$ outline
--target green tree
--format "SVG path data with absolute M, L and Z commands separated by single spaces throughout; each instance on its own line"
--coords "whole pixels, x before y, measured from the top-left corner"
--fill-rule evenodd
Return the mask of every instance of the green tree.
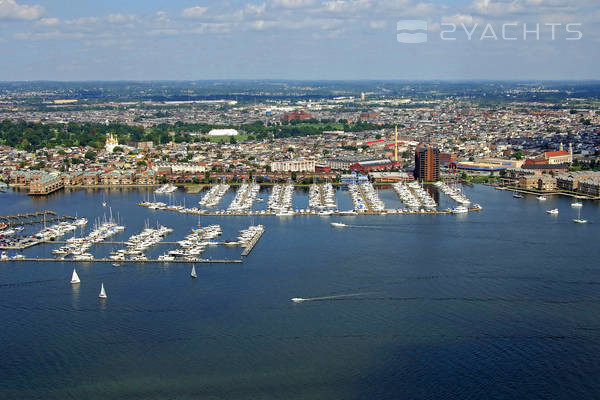
M 93 160 L 97 157 L 97 153 L 93 151 L 90 150 L 85 153 L 85 158 L 89 160 Z

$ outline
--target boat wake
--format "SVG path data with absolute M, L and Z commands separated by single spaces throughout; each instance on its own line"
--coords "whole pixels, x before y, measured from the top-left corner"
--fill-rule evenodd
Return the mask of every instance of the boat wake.
M 323 296 L 321 297 L 303 298 L 296 297 L 291 299 L 292 302 L 299 303 L 309 301 L 322 301 L 333 300 L 342 299 L 350 297 L 354 297 L 363 295 L 372 294 L 367 292 L 366 292 L 364 293 L 343 294 L 341 295 Z

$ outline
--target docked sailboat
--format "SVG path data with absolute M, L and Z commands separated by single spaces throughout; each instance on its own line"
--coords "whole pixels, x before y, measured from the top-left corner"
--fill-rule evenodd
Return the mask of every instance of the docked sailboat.
M 80 279 L 75 269 L 73 269 L 72 278 L 70 282 L 72 284 L 76 284 L 80 283 Z
M 107 297 L 104 286 L 103 287 L 103 282 L 101 285 L 101 290 L 98 297 L 102 299 L 106 299 Z
M 193 279 L 197 278 L 196 269 L 195 271 L 195 266 L 193 266 L 191 272 L 191 278 L 195 278 Z

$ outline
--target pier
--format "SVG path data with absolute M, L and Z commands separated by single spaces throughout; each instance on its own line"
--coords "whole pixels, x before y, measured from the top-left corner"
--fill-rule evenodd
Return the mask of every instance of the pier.
M 244 256 L 248 256 L 253 249 L 264 233 L 264 230 L 262 230 L 257 233 L 248 243 L 243 251 L 241 255 Z
M 253 211 L 240 212 L 240 211 L 233 212 L 223 211 L 212 211 L 188 209 L 183 209 L 168 207 L 158 208 L 156 210 L 170 211 L 205 216 L 220 216 L 224 217 L 241 216 L 276 216 L 278 213 L 269 210 Z M 376 211 L 372 209 L 369 211 L 359 211 L 356 215 L 436 215 L 451 214 L 452 210 L 440 210 L 434 209 L 421 211 L 408 209 L 394 212 L 389 210 Z M 295 211 L 294 214 L 286 215 L 286 217 L 293 216 L 307 216 L 311 215 L 315 216 L 319 215 L 318 211 L 309 209 L 303 212 Z M 471 207 L 468 211 L 481 211 L 483 208 Z M 331 215 L 338 215 L 343 216 L 342 212 L 338 211 L 333 211 Z M 139 206 L 147 207 L 149 206 L 140 202 Z
M 45 211 L 11 215 L 4 216 L 0 216 L 0 222 L 6 224 L 7 227 L 23 225 L 42 224 L 42 223 L 59 222 L 69 220 L 75 220 L 76 218 L 68 215 L 60 216 L 55 212 L 50 210 L 45 210 Z M 48 215 L 51 218 L 47 218 Z
M 210 263 L 233 264 L 242 263 L 243 259 L 203 259 L 183 260 L 185 259 L 177 260 L 178 259 L 166 261 L 156 259 L 140 260 L 121 260 L 117 261 L 106 258 L 86 260 L 65 259 L 59 258 L 31 258 L 25 257 L 16 259 L 12 258 L 5 260 L 1 260 L 0 262 L 61 262 L 84 263 L 93 263 L 97 262 L 101 263 L 132 264 L 137 264 L 156 263 L 160 264 L 181 263 L 191 264 L 198 263 Z

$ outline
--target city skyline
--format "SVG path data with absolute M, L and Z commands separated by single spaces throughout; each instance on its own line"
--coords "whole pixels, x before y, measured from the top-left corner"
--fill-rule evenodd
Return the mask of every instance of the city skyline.
M 176 1 L 166 5 L 155 1 L 120 3 L 109 1 L 98 4 L 84 1 L 72 4 L 62 0 L 0 0 L 0 50 L 7 54 L 5 67 L 0 73 L 0 81 L 39 80 L 207 80 L 218 79 L 368 80 L 581 80 L 600 79 L 596 66 L 600 60 L 595 51 L 600 39 L 598 24 L 600 7 L 591 0 L 580 0 L 568 3 L 551 0 L 518 0 L 509 2 L 488 0 L 431 2 L 376 0 L 337 1 L 300 0 L 234 1 L 216 4 L 205 1 Z M 398 33 L 402 33 L 400 21 L 425 20 L 427 41 L 423 43 L 399 43 Z

